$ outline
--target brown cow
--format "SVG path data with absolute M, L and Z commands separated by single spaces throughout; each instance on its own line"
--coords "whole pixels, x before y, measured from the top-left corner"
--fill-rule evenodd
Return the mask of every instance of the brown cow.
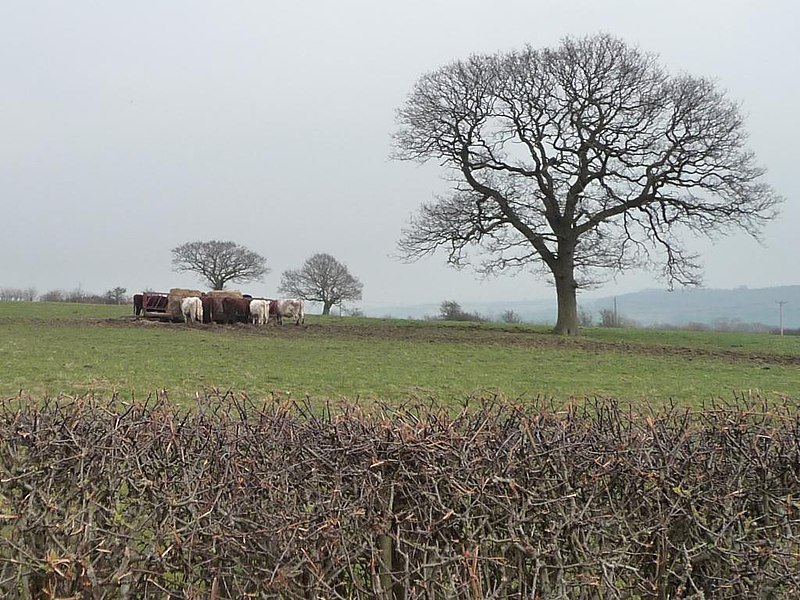
M 224 321 L 229 323 L 240 322 L 250 322 L 249 304 L 250 300 L 246 298 L 222 297 L 222 307 L 224 315 Z
M 274 319 L 275 324 L 278 324 L 278 299 L 268 299 L 269 306 L 268 313 L 267 322 L 268 324 L 270 319 Z
M 205 294 L 201 296 L 202 307 L 203 309 L 203 323 L 207 324 L 213 322 L 214 304 L 213 298 Z
M 208 295 L 211 305 L 211 318 L 213 322 L 218 323 L 226 323 L 226 314 L 225 316 L 222 300 L 223 302 L 223 297 L 215 295 L 214 296 Z M 204 309 L 205 312 L 205 306 Z
M 143 310 L 143 294 L 134 294 L 133 299 L 133 311 L 136 316 L 140 316 Z

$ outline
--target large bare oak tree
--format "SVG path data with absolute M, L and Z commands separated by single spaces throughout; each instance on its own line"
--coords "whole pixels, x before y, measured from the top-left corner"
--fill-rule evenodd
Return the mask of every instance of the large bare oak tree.
M 180 272 L 195 272 L 215 290 L 222 290 L 228 282 L 245 282 L 259 280 L 269 272 L 265 258 L 245 247 L 229 241 L 215 241 L 199 242 L 201 241 L 187 243 L 172 249 L 172 257 L 173 270 Z
M 708 79 L 665 72 L 655 57 L 606 34 L 579 39 L 567 38 L 557 47 L 475 56 L 448 65 L 421 77 L 398 113 L 394 157 L 407 160 L 436 161 L 447 168 L 453 183 L 452 193 L 423 204 L 404 229 L 399 245 L 404 257 L 413 260 L 445 247 L 450 265 L 470 265 L 484 275 L 515 268 L 545 275 L 555 285 L 558 303 L 557 333 L 578 333 L 577 291 L 630 268 L 656 268 L 669 284 L 698 285 L 700 272 L 697 260 L 681 243 L 686 233 L 711 236 L 741 228 L 758 238 L 765 223 L 774 216 L 781 199 L 762 179 L 764 172 L 746 146 L 747 137 L 739 107 Z
M 323 315 L 329 315 L 331 307 L 346 300 L 360 300 L 362 296 L 362 283 L 350 273 L 346 266 L 338 261 L 331 255 L 323 253 L 318 253 L 308 258 L 299 270 L 287 270 L 282 273 L 282 279 L 279 290 L 308 301 L 319 302 L 323 305 Z

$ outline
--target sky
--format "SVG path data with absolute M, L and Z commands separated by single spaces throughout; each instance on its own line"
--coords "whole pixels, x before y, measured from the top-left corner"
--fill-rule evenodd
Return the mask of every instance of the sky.
M 800 4 L 796 0 L 608 1 L 356 0 L 290 2 L 181 0 L 136 2 L 3 0 L 0 13 L 0 286 L 100 293 L 118 286 L 131 292 L 179 287 L 206 289 L 194 274 L 173 272 L 170 249 L 188 241 L 232 240 L 266 257 L 270 272 L 263 281 L 233 286 L 255 295 L 274 296 L 284 270 L 299 268 L 315 252 L 331 253 L 363 283 L 362 306 L 555 298 L 554 289 L 542 278 L 526 273 L 483 279 L 470 270 L 453 271 L 441 253 L 410 264 L 396 258 L 401 231 L 421 204 L 448 189 L 437 164 L 420 165 L 390 159 L 396 113 L 421 75 L 473 54 L 558 45 L 564 37 L 608 33 L 655 55 L 668 70 L 712 78 L 742 108 L 751 148 L 768 171 L 766 180 L 786 199 L 780 217 L 765 228 L 760 243 L 744 232 L 715 242 L 695 238 L 686 245 L 702 256 L 706 288 L 763 287 L 800 284 L 800 184 L 797 177 L 800 128 Z M 588 294 L 607 296 L 667 285 L 649 272 L 635 270 Z

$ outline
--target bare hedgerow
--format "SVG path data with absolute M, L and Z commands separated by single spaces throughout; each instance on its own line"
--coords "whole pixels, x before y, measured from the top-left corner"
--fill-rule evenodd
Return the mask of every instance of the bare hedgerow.
M 165 396 L 138 403 L 92 397 L 45 399 L 14 398 L 0 403 L 0 593 L 7 597 L 411 598 L 795 597 L 800 585 L 800 504 L 800 416 L 792 403 L 771 407 L 744 399 L 694 412 L 674 407 L 637 414 L 608 399 L 557 410 L 544 400 L 524 405 L 483 400 L 455 415 L 436 405 L 379 406 L 369 411 L 350 404 L 317 408 L 284 402 L 258 402 L 231 394 L 208 394 L 191 412 L 176 409 Z
M 25 288 L 0 287 L 0 301 L 26 301 L 31 302 L 35 300 L 37 296 L 37 292 L 35 288 L 31 287 Z

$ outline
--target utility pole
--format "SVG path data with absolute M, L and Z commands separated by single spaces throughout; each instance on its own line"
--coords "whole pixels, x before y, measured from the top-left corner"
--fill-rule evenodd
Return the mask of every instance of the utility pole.
M 779 304 L 780 324 L 780 335 L 782 336 L 784 335 L 783 318 L 783 306 L 789 302 L 785 301 L 781 300 L 783 301 L 777 301 L 778 306 Z

